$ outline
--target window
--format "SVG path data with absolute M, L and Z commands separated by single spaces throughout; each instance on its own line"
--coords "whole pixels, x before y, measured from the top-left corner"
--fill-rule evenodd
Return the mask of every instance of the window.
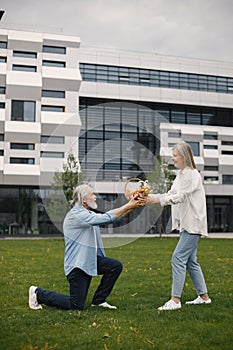
M 4 134 L 2 132 L 0 135 L 0 141 L 4 141 Z
M 222 175 L 222 183 L 224 184 L 228 184 L 233 185 L 233 175 Z
M 3 56 L 0 57 L 0 62 L 2 63 L 6 63 L 7 62 L 7 58 Z
M 11 143 L 10 146 L 11 149 L 15 149 L 30 150 L 34 150 L 35 148 L 35 144 L 23 143 Z
M 3 41 L 0 41 L 0 48 L 5 49 L 7 49 L 7 42 Z
M 218 139 L 218 135 L 214 134 L 204 134 L 204 139 L 218 140 L 216 139 Z
M 10 157 L 10 163 L 13 164 L 35 164 L 35 159 L 33 158 L 22 158 Z
M 195 156 L 200 156 L 199 143 L 197 142 L 193 142 L 187 141 L 192 149 L 194 157 Z
M 16 57 L 33 58 L 37 58 L 37 53 L 35 52 L 19 51 L 15 51 L 14 49 L 13 54 L 13 56 Z
M 196 107 L 188 107 L 187 110 L 187 124 L 191 124 L 200 125 L 201 123 L 201 115 L 200 108 Z
M 218 176 L 204 176 L 204 181 L 210 182 L 214 181 L 218 181 L 218 179 L 219 181 Z
M 172 148 L 177 144 L 174 143 L 168 143 L 168 148 Z
M 59 112 L 65 112 L 65 108 L 64 106 L 60 106 L 46 105 L 42 105 L 41 107 L 41 111 Z
M 222 141 L 222 145 L 224 145 L 233 146 L 233 141 Z
M 233 155 L 233 151 L 224 150 L 223 149 L 221 153 L 224 155 Z
M 172 107 L 171 112 L 171 122 L 174 123 L 185 124 L 185 112 L 184 108 L 180 107 L 181 108 L 177 107 Z
M 4 87 L 0 87 L 0 94 L 5 94 L 6 88 Z
M 208 165 L 204 166 L 204 171 L 218 171 L 219 169 L 219 167 L 217 166 L 213 166 Z
M 35 120 L 35 109 L 36 103 L 33 101 L 28 101 L 12 100 L 11 116 L 11 120 L 13 121 L 17 121 L 34 122 Z
M 145 69 L 139 69 L 127 67 L 102 65 L 98 64 L 94 64 L 80 63 L 80 69 L 83 80 L 90 81 L 97 81 L 111 83 L 128 84 L 146 86 L 158 86 L 176 89 L 179 89 L 215 92 L 228 93 L 233 93 L 233 80 L 229 77 L 220 77 L 197 74 L 191 74 L 179 72 L 172 72 L 159 70 Z M 192 124 L 196 124 L 199 123 L 192 120 L 195 118 L 199 118 L 199 114 L 195 113 L 190 119 Z
M 4 102 L 0 102 L 0 109 L 5 109 L 5 103 Z
M 41 135 L 41 143 L 45 143 L 58 144 L 64 144 L 65 140 L 65 137 L 63 136 L 51 136 Z
M 44 158 L 64 158 L 64 152 L 52 152 L 42 151 L 41 153 L 41 157 Z
M 4 150 L 2 149 L 0 149 L 0 156 L 4 156 Z
M 43 60 L 42 63 L 43 66 L 55 67 L 59 67 L 62 68 L 66 67 L 66 63 L 62 61 L 57 61 Z
M 217 150 L 218 148 L 218 146 L 216 145 L 204 145 L 204 149 L 206 149 Z
M 31 72 L 35 72 L 37 71 L 37 67 L 36 66 L 22 65 L 13 64 L 12 69 L 15 71 L 22 71 Z
M 58 98 L 65 98 L 65 91 L 51 90 L 42 90 L 42 97 Z
M 64 47 L 57 46 L 53 46 L 43 45 L 43 52 L 51 53 L 60 54 L 66 54 L 66 48 Z

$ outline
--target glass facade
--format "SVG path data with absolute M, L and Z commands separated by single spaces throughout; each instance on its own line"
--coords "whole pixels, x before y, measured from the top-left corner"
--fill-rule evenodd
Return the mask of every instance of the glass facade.
M 82 77 L 84 81 L 89 81 L 119 84 L 135 85 L 157 87 L 169 88 L 187 90 L 192 90 L 225 93 L 233 93 L 233 78 L 229 77 L 198 74 L 168 71 L 136 68 L 117 66 L 84 63 L 80 63 L 80 69 Z
M 46 209 L 51 197 L 51 190 L 47 189 L 40 189 L 36 187 L 22 186 L 0 186 L 0 235 L 41 234 L 61 234 L 61 230 L 51 221 L 47 213 Z
M 227 127 L 233 127 L 233 110 L 225 108 L 198 107 L 194 106 L 157 103 L 123 101 L 118 100 L 101 99 L 82 97 L 79 105 L 82 124 L 79 141 L 79 158 L 82 170 L 89 180 L 104 180 L 115 181 L 117 187 L 117 181 L 131 177 L 147 178 L 154 167 L 154 161 L 160 150 L 160 135 L 159 126 L 161 122 L 195 125 L 215 125 Z M 230 220 L 228 215 L 233 206 L 232 196 L 227 197 L 227 203 L 225 196 L 207 196 L 209 232 L 228 232 L 233 230 L 233 224 Z M 149 233 L 158 232 L 157 224 L 152 223 L 153 219 L 157 214 L 148 213 L 142 220 L 144 227 L 148 222 L 150 226 Z M 205 176 L 204 181 L 208 183 L 215 183 L 219 181 L 219 174 L 213 173 Z M 195 156 L 200 156 L 200 143 L 196 141 L 189 141 Z M 117 205 L 123 204 L 125 199 L 123 195 L 118 194 L 112 201 Z M 218 136 L 213 133 L 205 133 L 204 139 L 216 141 Z M 205 171 L 218 172 L 218 166 L 212 165 L 205 165 Z M 232 184 L 232 175 L 223 175 L 223 184 Z M 168 211 L 163 216 L 162 223 L 164 227 L 164 233 L 170 215 Z M 169 137 L 181 137 L 180 132 L 168 132 Z M 204 145 L 204 149 L 216 149 L 217 145 Z M 112 208 L 105 203 L 100 210 L 105 211 Z M 114 232 L 122 232 L 118 226 L 114 224 Z M 128 232 L 138 232 L 136 228 L 132 226 Z M 224 141 L 227 146 L 232 146 L 231 141 Z M 103 199 L 114 195 L 103 194 Z M 223 154 L 232 154 L 233 152 L 225 150 Z M 131 214 L 128 219 L 130 221 L 134 219 Z
M 155 118 L 156 112 L 144 106 L 120 101 L 117 102 L 92 99 L 81 98 L 80 103 L 80 117 L 82 122 L 82 126 L 79 141 L 79 159 L 83 169 L 88 169 L 88 176 L 95 179 L 100 180 L 106 179 L 111 180 L 125 177 L 143 177 L 150 172 L 153 165 L 154 156 L 159 154 L 160 143 L 159 138 L 159 124 L 163 117 Z
M 178 124 L 233 126 L 233 109 L 202 107 L 198 107 L 186 105 L 180 105 L 156 103 L 135 103 L 116 100 L 109 100 L 90 98 L 80 98 L 80 115 L 82 123 L 82 127 L 79 140 L 79 156 L 82 168 L 87 169 L 90 177 L 98 180 L 138 176 L 149 173 L 153 164 L 153 159 L 155 155 L 159 155 L 160 145 L 159 134 L 159 126 L 161 122 L 180 123 Z M 196 157 L 200 155 L 199 142 L 191 142 L 193 151 Z M 207 138 L 211 138 L 216 135 L 206 135 Z M 207 148 L 212 148 L 212 146 L 204 146 Z

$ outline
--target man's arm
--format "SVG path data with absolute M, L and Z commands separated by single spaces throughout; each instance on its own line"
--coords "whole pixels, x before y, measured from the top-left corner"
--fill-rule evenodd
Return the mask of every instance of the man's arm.
M 114 209 L 113 208 L 114 215 L 114 219 L 118 219 L 119 217 L 123 217 L 130 213 L 130 212 L 136 208 L 141 207 L 139 206 L 144 206 L 146 203 L 146 197 L 140 197 L 135 198 L 132 198 L 129 202 L 122 206 L 118 208 Z

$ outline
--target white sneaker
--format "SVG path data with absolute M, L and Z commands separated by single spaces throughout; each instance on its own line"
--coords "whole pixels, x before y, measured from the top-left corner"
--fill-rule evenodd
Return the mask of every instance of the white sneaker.
M 162 306 L 158 308 L 159 311 L 168 310 L 173 310 L 181 308 L 181 304 L 180 302 L 178 303 L 175 302 L 171 299 Z
M 211 303 L 211 299 L 210 298 L 206 300 L 205 301 L 202 297 L 198 296 L 197 298 L 191 301 L 187 301 L 185 304 L 196 304 L 194 305 L 203 304 L 209 304 Z
M 90 306 L 94 307 L 98 307 L 96 306 L 110 309 L 117 309 L 117 307 L 109 304 L 107 302 L 103 302 L 103 303 L 97 305 L 93 304 Z
M 32 286 L 29 289 L 29 307 L 34 310 L 42 309 L 42 306 L 38 303 L 37 298 L 36 292 L 35 292 L 37 288 L 38 287 Z

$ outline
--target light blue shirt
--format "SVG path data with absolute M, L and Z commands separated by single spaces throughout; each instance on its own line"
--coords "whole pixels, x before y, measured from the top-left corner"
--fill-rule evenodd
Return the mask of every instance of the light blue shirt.
M 105 256 L 99 225 L 108 224 L 114 222 L 114 211 L 109 211 L 103 214 L 98 214 L 92 211 L 87 210 L 83 206 L 76 204 L 67 214 L 64 220 L 63 228 L 65 244 L 64 268 L 66 276 L 75 268 L 79 268 L 89 275 L 93 276 L 97 276 L 97 255 Z

